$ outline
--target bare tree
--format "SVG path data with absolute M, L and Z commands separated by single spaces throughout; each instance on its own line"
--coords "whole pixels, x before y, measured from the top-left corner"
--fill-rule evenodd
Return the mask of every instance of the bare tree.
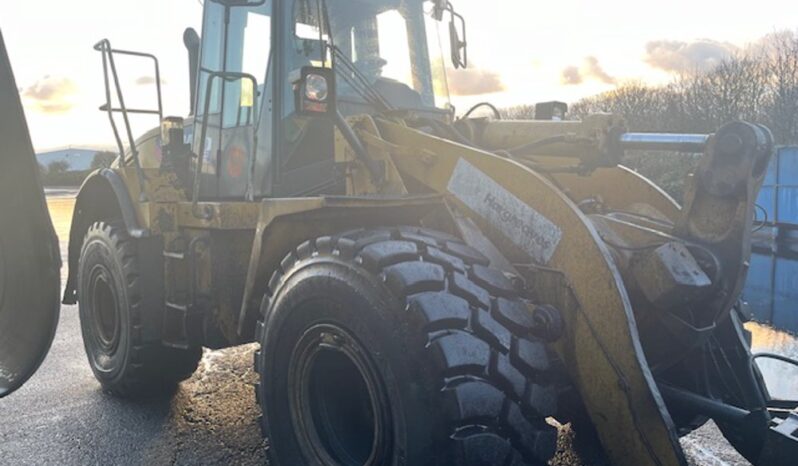
M 70 168 L 69 163 L 63 160 L 58 160 L 49 164 L 47 168 L 48 174 L 55 175 L 60 175 L 68 172 Z
M 535 105 L 519 105 L 504 109 L 500 110 L 500 113 L 504 119 L 515 120 L 530 120 L 535 118 Z
M 683 121 L 681 131 L 710 132 L 725 122 L 741 119 L 752 121 L 761 121 L 768 92 L 768 71 L 764 61 L 757 55 L 748 52 L 735 55 L 720 62 L 715 68 L 699 73 L 692 73 L 680 76 L 670 87 L 673 91 L 673 97 L 677 103 L 679 118 Z
M 110 167 L 112 163 L 116 160 L 117 154 L 112 152 L 106 151 L 102 151 L 96 153 L 91 163 L 91 169 L 108 168 Z
M 798 143 L 798 30 L 773 34 L 761 42 L 723 60 L 713 68 L 684 73 L 665 86 L 650 86 L 640 82 L 627 82 L 608 92 L 585 98 L 571 105 L 570 117 L 578 119 L 591 113 L 606 112 L 623 116 L 630 131 L 665 131 L 710 133 L 729 121 L 741 119 L 766 124 L 772 129 L 777 143 L 783 144 Z M 693 170 L 697 159 L 686 155 L 643 153 L 629 153 L 623 163 L 650 177 L 678 199 L 682 194 L 684 176 Z M 515 118 L 534 118 L 534 106 L 517 106 L 503 111 L 504 116 Z
M 786 31 L 770 36 L 766 45 L 767 63 L 769 78 L 767 82 L 769 89 L 766 105 L 766 122 L 772 130 L 777 141 L 785 143 L 798 143 L 798 33 L 791 31 Z
M 651 130 L 663 131 L 668 130 L 675 130 L 674 125 L 675 118 L 671 118 L 671 104 L 673 97 L 669 88 L 652 87 L 639 82 L 628 82 L 614 90 L 581 100 L 572 106 L 572 117 L 579 118 L 591 113 L 602 112 L 614 113 L 625 117 L 629 129 L 634 131 Z

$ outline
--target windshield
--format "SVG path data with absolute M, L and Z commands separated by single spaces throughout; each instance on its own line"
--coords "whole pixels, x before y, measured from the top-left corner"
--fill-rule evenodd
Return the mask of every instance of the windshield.
M 352 63 L 360 75 L 392 106 L 398 108 L 417 108 L 426 107 L 449 108 L 449 100 L 441 43 L 439 39 L 438 24 L 429 14 L 433 3 L 420 0 L 327 0 L 329 16 L 329 26 L 334 44 L 339 51 L 339 59 Z M 320 36 L 314 0 L 300 0 L 295 3 L 296 35 L 301 39 L 330 41 L 328 33 Z M 360 97 L 351 81 L 357 80 L 355 73 L 340 65 L 337 69 L 339 76 L 338 89 L 339 99 L 345 100 Z M 316 56 L 310 58 L 321 61 L 321 55 L 316 51 Z

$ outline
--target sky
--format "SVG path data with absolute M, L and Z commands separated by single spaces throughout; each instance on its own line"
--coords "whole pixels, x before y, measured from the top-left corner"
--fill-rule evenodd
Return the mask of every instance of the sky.
M 664 83 L 680 72 L 711 64 L 777 30 L 798 28 L 798 2 L 791 0 L 759 0 L 754 4 L 714 0 L 671 0 L 655 3 L 636 0 L 569 0 L 547 1 L 525 0 L 452 0 L 455 7 L 467 19 L 470 69 L 449 74 L 453 102 L 459 109 L 486 99 L 501 107 L 551 100 L 571 102 L 633 80 L 656 84 Z M 161 62 L 165 115 L 186 115 L 189 107 L 187 59 L 181 36 L 186 27 L 201 28 L 201 0 L 0 0 L 0 28 L 7 44 L 37 151 L 65 145 L 113 146 L 113 136 L 106 116 L 97 109 L 104 102 L 101 57 L 91 47 L 101 38 L 109 38 L 114 47 L 155 53 Z M 150 62 L 132 61 L 119 64 L 128 105 L 153 109 L 156 103 Z M 136 123 L 137 132 L 158 125 L 155 117 L 139 117 Z

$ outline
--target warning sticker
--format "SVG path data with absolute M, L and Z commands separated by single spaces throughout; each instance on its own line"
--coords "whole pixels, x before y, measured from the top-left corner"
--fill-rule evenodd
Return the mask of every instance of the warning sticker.
M 448 185 L 448 191 L 501 232 L 516 245 L 528 253 L 539 264 L 548 264 L 555 252 L 562 237 L 562 231 L 558 226 L 507 190 L 483 172 L 465 160 L 460 158 Z

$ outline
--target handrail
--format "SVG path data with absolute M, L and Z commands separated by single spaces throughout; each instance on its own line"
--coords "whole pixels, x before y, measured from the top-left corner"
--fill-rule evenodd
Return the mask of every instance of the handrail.
M 159 61 L 154 55 L 145 53 L 116 49 L 112 47 L 109 39 L 104 39 L 95 44 L 94 49 L 102 54 L 106 102 L 99 110 L 106 112 L 110 121 L 123 165 L 125 164 L 125 151 L 123 142 L 113 114 L 118 113 L 122 114 L 130 150 L 135 166 L 140 189 L 140 200 L 143 202 L 147 200 L 146 191 L 146 178 L 141 165 L 138 149 L 135 142 L 130 122 L 129 114 L 150 114 L 159 116 L 159 125 L 163 118 L 163 109 Z M 125 103 L 113 54 L 125 55 L 152 59 L 154 63 L 158 105 L 158 110 L 128 109 Z M 119 107 L 114 107 L 113 102 L 109 72 L 109 68 L 113 79 L 113 83 Z
M 213 82 L 218 78 L 229 83 L 240 80 L 248 80 L 252 82 L 253 96 L 253 106 L 252 111 L 248 113 L 246 126 L 249 126 L 258 114 L 258 88 L 257 79 L 252 75 L 247 73 L 214 71 L 209 73 L 206 89 L 203 113 L 197 117 L 202 119 L 202 123 L 200 135 L 200 143 L 195 170 L 192 194 L 192 212 L 195 217 L 207 220 L 211 218 L 211 213 L 207 210 L 203 212 L 199 210 L 199 198 L 201 177 L 205 159 L 206 141 L 209 122 L 209 117 Z M 253 192 L 255 157 L 257 146 L 257 130 L 253 132 L 254 145 L 249 157 L 249 166 L 247 184 L 247 199 L 252 200 Z M 220 126 L 223 126 L 224 102 L 220 108 Z M 217 162 L 221 154 L 221 141 L 219 141 L 220 147 Z

